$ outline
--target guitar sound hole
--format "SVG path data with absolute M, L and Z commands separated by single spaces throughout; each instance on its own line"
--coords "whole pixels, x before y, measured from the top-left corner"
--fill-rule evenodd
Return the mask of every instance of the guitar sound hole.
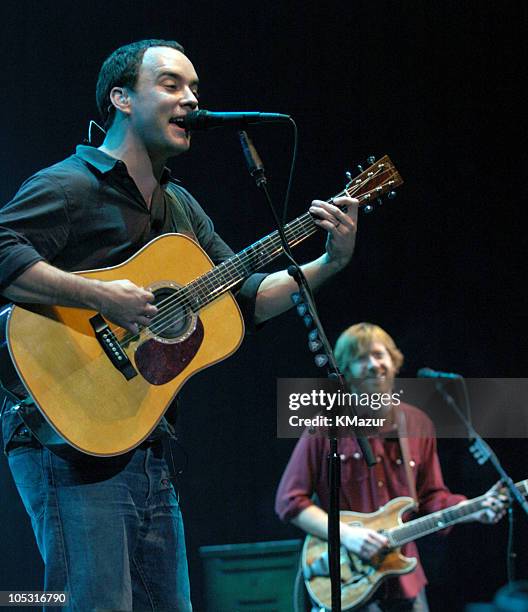
M 179 288 L 165 287 L 152 290 L 154 294 L 155 298 L 154 304 L 159 308 L 158 313 L 149 326 L 150 331 L 159 338 L 169 340 L 180 339 L 189 335 L 192 331 L 194 319 L 190 310 L 187 306 L 179 305 L 177 296 L 180 292 Z

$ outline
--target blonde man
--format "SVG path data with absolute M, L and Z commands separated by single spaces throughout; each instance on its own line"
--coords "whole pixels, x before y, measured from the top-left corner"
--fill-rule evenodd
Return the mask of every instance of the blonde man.
M 373 468 L 368 468 L 355 438 L 340 438 L 341 474 L 340 509 L 368 513 L 376 510 L 395 497 L 412 495 L 403 461 L 402 450 L 398 436 L 394 432 L 391 437 L 377 436 L 369 438 L 377 463 Z M 280 483 L 276 498 L 276 512 L 282 520 L 289 521 L 304 531 L 324 539 L 327 537 L 327 511 L 329 503 L 327 456 L 329 452 L 329 443 L 325 437 L 305 435 L 297 443 Z M 340 369 L 349 385 L 360 383 L 362 392 L 385 393 L 392 391 L 395 377 L 403 363 L 403 355 L 390 335 L 379 326 L 369 323 L 360 323 L 347 328 L 336 341 L 335 356 Z M 414 431 L 421 431 L 422 435 L 408 438 L 409 459 L 419 504 L 419 513 L 425 515 L 465 501 L 464 496 L 451 493 L 444 483 L 437 454 L 433 424 L 425 414 L 415 407 L 401 402 L 399 408 Z M 428 609 L 424 588 L 427 582 L 422 566 L 420 562 L 412 573 L 388 580 L 376 593 L 374 601 L 365 605 L 362 610 L 372 612 L 384 610 L 421 612 Z M 341 544 L 348 550 L 368 560 L 388 545 L 386 536 L 371 529 L 340 523 Z M 471 519 L 489 523 L 498 521 L 504 513 L 503 499 L 490 495 L 489 508 L 471 516 Z M 416 544 L 412 542 L 402 548 L 405 555 L 419 558 Z M 392 409 L 390 405 L 380 410 L 390 417 Z M 316 493 L 320 505 L 316 505 L 311 499 Z

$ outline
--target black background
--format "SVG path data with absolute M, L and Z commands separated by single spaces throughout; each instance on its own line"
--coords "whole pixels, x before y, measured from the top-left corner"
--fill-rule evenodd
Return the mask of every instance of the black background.
M 214 110 L 259 110 L 292 114 L 300 129 L 299 157 L 289 217 L 304 213 L 312 197 L 326 198 L 343 189 L 345 170 L 352 170 L 368 156 L 389 153 L 405 180 L 397 198 L 360 220 L 356 254 L 350 267 L 318 294 L 320 313 L 332 342 L 347 325 L 363 320 L 379 323 L 393 335 L 406 357 L 403 374 L 411 377 L 423 365 L 476 377 L 523 377 L 526 371 L 525 258 L 526 157 L 517 151 L 525 144 L 524 98 L 527 8 L 523 2 L 302 2 L 236 3 L 143 1 L 41 2 L 4 2 L 0 10 L 2 71 L 0 172 L 0 199 L 7 202 L 27 175 L 66 156 L 86 137 L 89 118 L 97 118 L 93 92 L 100 64 L 115 47 L 143 38 L 175 38 L 185 47 L 201 79 L 202 107 Z M 300 537 L 298 530 L 281 524 L 273 513 L 274 492 L 294 441 L 275 439 L 275 377 L 317 376 L 299 320 L 289 312 L 247 340 L 234 357 L 189 381 L 182 394 L 181 439 L 189 460 L 180 481 L 195 609 L 203 609 L 202 577 L 198 546 Z M 191 153 L 172 162 L 173 171 L 204 205 L 222 236 L 238 251 L 273 228 L 271 218 L 245 169 L 234 131 L 219 130 L 195 136 Z M 467 601 L 488 600 L 505 581 L 506 523 L 495 527 L 469 525 L 457 528 L 447 539 L 431 539 L 423 545 L 433 610 L 457 610 Z M 0 589 L 38 589 L 42 569 L 26 518 L 3 459 L 1 473 L 0 537 L 3 548 Z M 438 441 L 446 480 L 453 490 L 476 496 L 495 481 L 491 468 L 476 466 L 463 441 Z M 285 126 L 260 126 L 249 130 L 265 163 L 275 201 L 281 203 L 290 163 L 291 131 Z M 494 441 L 494 446 L 515 479 L 527 477 L 526 441 Z M 516 529 L 518 577 L 527 576 L 527 519 L 519 514 Z M 324 243 L 320 235 L 297 250 L 300 261 L 320 255 Z

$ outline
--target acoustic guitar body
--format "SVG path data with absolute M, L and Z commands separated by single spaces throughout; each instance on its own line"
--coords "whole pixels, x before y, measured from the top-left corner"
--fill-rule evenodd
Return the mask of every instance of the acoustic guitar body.
M 191 239 L 179 234 L 168 234 L 155 239 L 124 263 L 110 268 L 78 273 L 85 277 L 107 281 L 127 279 L 154 292 L 157 306 L 175 303 L 158 323 L 142 330 L 138 336 L 126 338 L 124 330 L 109 323 L 110 339 L 117 338 L 132 367 L 132 376 L 128 378 L 112 362 L 94 331 L 94 317 L 106 323 L 96 312 L 77 308 L 28 305 L 12 307 L 6 326 L 6 336 L 10 355 L 18 375 L 43 415 L 60 435 L 74 448 L 94 456 L 111 456 L 123 454 L 140 444 L 156 426 L 180 388 L 195 373 L 226 358 L 236 351 L 244 336 L 244 325 L 238 305 L 229 291 L 194 313 L 192 303 L 178 305 L 178 290 L 212 269 L 213 265 L 205 252 Z

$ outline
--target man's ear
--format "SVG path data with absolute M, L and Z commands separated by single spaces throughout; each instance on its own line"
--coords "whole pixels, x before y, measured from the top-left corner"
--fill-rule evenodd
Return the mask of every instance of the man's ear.
M 113 106 L 118 110 L 128 115 L 130 112 L 130 99 L 127 92 L 125 88 L 119 87 L 113 87 L 110 93 L 110 100 Z

